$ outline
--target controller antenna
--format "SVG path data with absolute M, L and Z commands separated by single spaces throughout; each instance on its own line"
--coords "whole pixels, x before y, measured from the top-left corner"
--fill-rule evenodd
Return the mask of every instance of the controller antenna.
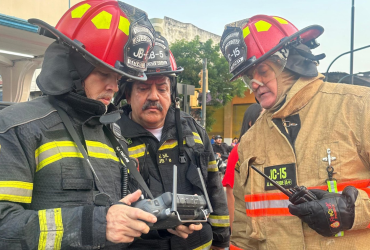
M 171 212 L 177 212 L 177 166 L 175 165 L 173 165 L 173 190 L 172 205 Z
M 209 212 L 209 213 L 213 213 L 213 209 L 210 201 L 209 198 L 206 187 L 204 181 L 201 171 L 199 167 L 197 167 L 198 174 L 200 178 L 201 183 L 203 190 L 203 191 L 206 201 Z

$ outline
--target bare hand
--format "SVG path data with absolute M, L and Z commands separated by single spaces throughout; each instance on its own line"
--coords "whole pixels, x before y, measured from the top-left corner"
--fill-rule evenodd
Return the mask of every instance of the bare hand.
M 197 225 L 193 224 L 190 224 L 189 227 L 188 227 L 184 225 L 180 225 L 175 228 L 175 230 L 171 229 L 167 229 L 168 231 L 169 232 L 180 237 L 185 239 L 187 238 L 190 233 L 191 235 L 194 231 L 198 231 L 202 229 L 202 224 Z
M 142 221 L 146 221 L 154 224 L 157 220 L 155 216 L 140 209 L 136 208 L 130 207 L 131 203 L 137 201 L 141 195 L 141 191 L 137 189 L 137 191 L 125 197 L 119 201 L 127 204 L 127 206 L 118 204 L 110 207 L 107 214 L 106 218 L 107 222 L 106 231 L 106 239 L 114 243 L 128 243 L 133 241 L 135 237 L 140 237 L 142 233 L 146 234 L 151 229 Z

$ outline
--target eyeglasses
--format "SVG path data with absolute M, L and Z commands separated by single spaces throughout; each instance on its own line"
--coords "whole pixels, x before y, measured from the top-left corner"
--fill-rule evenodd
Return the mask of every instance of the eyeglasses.
M 258 64 L 246 72 L 242 77 L 243 81 L 250 90 L 253 90 L 252 86 L 253 82 L 257 83 L 259 86 L 263 86 L 265 84 L 278 77 L 285 67 L 287 60 L 288 54 L 288 50 L 283 50 L 275 53 L 268 58 L 264 61 Z

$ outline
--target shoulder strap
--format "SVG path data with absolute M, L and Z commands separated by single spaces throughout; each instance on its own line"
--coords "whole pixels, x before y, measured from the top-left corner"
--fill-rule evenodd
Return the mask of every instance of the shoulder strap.
M 113 133 L 110 129 L 110 128 L 105 125 L 104 126 L 104 131 L 106 135 L 111 142 L 117 155 L 120 159 L 122 164 L 124 164 L 128 169 L 132 175 L 143 189 L 148 195 L 151 199 L 155 199 L 154 198 L 151 192 L 140 173 L 136 170 L 135 164 L 130 158 L 128 153 L 116 139 Z
M 84 159 L 87 163 L 93 174 L 97 182 L 99 182 L 103 192 L 105 193 L 103 186 L 92 165 L 87 154 L 85 149 L 82 144 L 79 137 L 76 132 L 70 119 L 64 110 L 60 108 L 58 104 L 56 103 L 54 98 L 51 96 L 49 96 L 50 101 L 53 106 L 57 111 L 62 121 L 73 140 L 76 144 Z
M 179 162 L 182 163 L 186 163 L 185 150 L 184 151 L 183 139 L 182 126 L 181 128 L 180 110 L 179 99 L 180 98 L 176 97 L 176 101 L 175 116 L 176 131 L 178 136 L 178 140 L 179 156 Z

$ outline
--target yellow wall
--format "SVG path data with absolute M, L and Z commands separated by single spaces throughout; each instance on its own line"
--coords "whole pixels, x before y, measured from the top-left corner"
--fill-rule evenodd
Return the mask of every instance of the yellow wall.
M 212 117 L 216 119 L 216 121 L 212 127 L 212 131 L 207 134 L 211 137 L 214 135 L 221 135 L 226 143 L 231 143 L 232 138 L 239 137 L 244 114 L 247 109 L 252 103 L 256 103 L 255 98 L 253 92 L 252 95 L 248 89 L 244 94 L 244 97 L 234 97 L 232 101 L 223 107 L 216 110 Z M 212 107 L 207 106 L 207 109 L 214 109 Z
M 68 10 L 69 6 L 69 2 L 71 7 L 75 4 L 82 1 L 80 0 L 1 0 L 0 7 L 0 13 L 3 14 L 27 20 L 27 19 L 32 18 L 37 18 L 42 20 L 53 26 L 55 26 L 64 13 Z

